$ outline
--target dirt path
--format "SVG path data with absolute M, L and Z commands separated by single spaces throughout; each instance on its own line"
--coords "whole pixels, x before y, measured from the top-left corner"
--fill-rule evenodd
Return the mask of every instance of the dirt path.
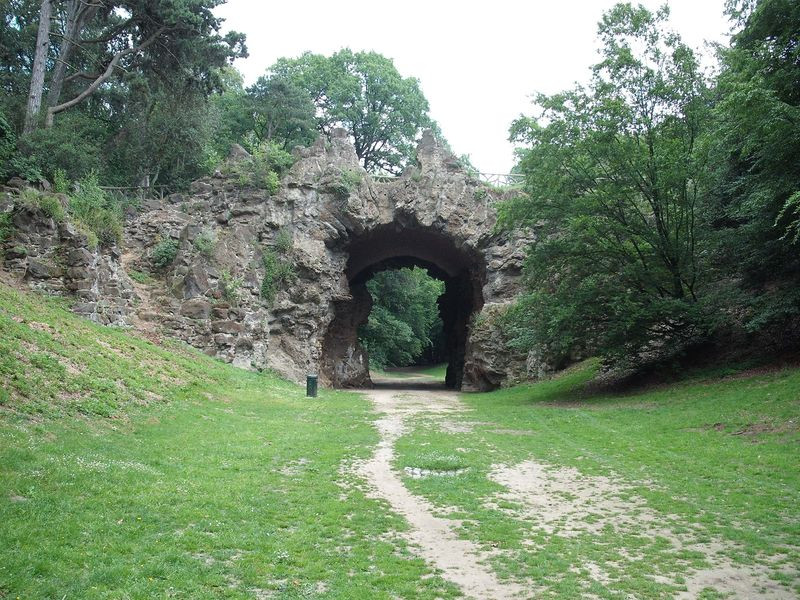
M 516 584 L 500 581 L 487 564 L 488 555 L 472 542 L 459 538 L 455 530 L 460 522 L 435 515 L 433 506 L 425 500 L 412 494 L 404 485 L 399 475 L 392 467 L 395 441 L 406 432 L 405 420 L 418 414 L 443 415 L 464 410 L 456 393 L 447 391 L 416 391 L 377 389 L 367 393 L 381 416 L 376 423 L 381 439 L 375 454 L 369 460 L 356 465 L 356 471 L 371 485 L 371 495 L 388 502 L 393 511 L 404 517 L 411 527 L 405 536 L 418 554 L 430 564 L 442 571 L 441 576 L 459 587 L 466 597 L 481 599 L 491 598 L 499 600 L 523 597 L 523 588 Z
M 500 511 L 547 534 L 569 538 L 582 534 L 598 535 L 605 527 L 638 532 L 645 538 L 663 540 L 674 554 L 689 552 L 701 553 L 709 563 L 709 567 L 672 575 L 653 573 L 652 579 L 670 585 L 684 584 L 685 590 L 672 597 L 690 599 L 699 597 L 705 588 L 713 588 L 729 597 L 745 599 L 756 597 L 780 600 L 795 598 L 793 592 L 771 578 L 769 569 L 762 564 L 746 566 L 735 564 L 725 555 L 736 548 L 723 540 L 710 539 L 695 532 L 673 533 L 687 528 L 679 516 L 659 514 L 648 507 L 644 499 L 630 493 L 629 485 L 612 478 L 584 475 L 573 469 L 528 460 L 516 465 L 496 465 L 487 476 L 507 490 L 487 500 L 486 506 Z M 354 464 L 356 474 L 367 482 L 370 496 L 384 501 L 408 522 L 410 529 L 404 536 L 418 555 L 440 571 L 443 578 L 457 585 L 466 597 L 484 599 L 530 598 L 536 596 L 535 586 L 500 580 L 489 565 L 490 554 L 472 541 L 461 539 L 456 531 L 460 521 L 442 516 L 444 511 L 410 492 L 393 466 L 396 441 L 411 429 L 411 420 L 421 417 L 436 422 L 441 431 L 470 432 L 472 423 L 462 420 L 467 409 L 461 402 L 457 393 L 434 387 L 423 390 L 413 388 L 426 380 L 402 378 L 383 381 L 394 387 L 382 387 L 366 392 L 379 415 L 376 426 L 380 434 L 380 443 L 371 459 Z M 613 580 L 599 564 L 583 563 L 593 581 L 603 586 Z M 519 506 L 517 510 L 501 509 L 499 502 Z M 633 547 L 630 557 L 631 563 L 639 560 Z M 624 570 L 628 566 L 621 563 L 614 566 Z M 796 576 L 792 568 L 786 576 Z M 521 432 L 509 431 L 510 436 Z

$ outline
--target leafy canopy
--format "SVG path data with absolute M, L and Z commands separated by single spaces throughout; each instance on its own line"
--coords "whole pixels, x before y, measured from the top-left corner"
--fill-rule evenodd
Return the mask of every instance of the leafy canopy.
M 438 338 L 442 327 L 436 299 L 444 292 L 444 283 L 431 277 L 423 268 L 415 267 L 383 271 L 377 274 L 366 284 L 373 299 L 373 307 L 366 325 L 361 328 L 359 338 L 369 355 L 370 364 L 374 367 L 413 365 Z
M 306 92 L 316 108 L 316 127 L 320 131 L 328 135 L 334 127 L 344 127 L 353 137 L 357 154 L 367 171 L 399 172 L 406 161 L 413 157 L 414 143 L 421 130 L 431 125 L 428 103 L 421 90 L 417 79 L 400 75 L 391 60 L 375 52 L 354 52 L 348 49 L 343 49 L 329 57 L 307 52 L 298 58 L 280 58 L 270 69 L 264 85 L 275 78 L 282 82 L 288 82 Z
M 620 3 L 604 15 L 599 27 L 603 59 L 593 67 L 590 85 L 550 96 L 539 94 L 535 99 L 542 112 L 538 118 L 522 117 L 511 126 L 512 139 L 524 144 L 519 167 L 526 177 L 525 194 L 501 207 L 502 227 L 533 226 L 537 236 L 526 263 L 528 295 L 508 316 L 508 326 L 518 346 L 545 348 L 556 361 L 576 351 L 598 352 L 615 361 L 674 346 L 696 334 L 701 321 L 697 303 L 702 287 L 702 240 L 698 227 L 704 160 L 697 143 L 708 119 L 708 90 L 694 54 L 675 34 L 664 30 L 667 8 L 654 13 L 641 6 Z

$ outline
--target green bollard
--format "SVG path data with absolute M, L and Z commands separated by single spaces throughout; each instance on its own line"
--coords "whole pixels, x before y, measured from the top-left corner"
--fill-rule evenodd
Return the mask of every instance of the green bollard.
M 306 396 L 314 398 L 317 397 L 318 383 L 318 375 L 314 374 L 307 375 L 306 390 Z

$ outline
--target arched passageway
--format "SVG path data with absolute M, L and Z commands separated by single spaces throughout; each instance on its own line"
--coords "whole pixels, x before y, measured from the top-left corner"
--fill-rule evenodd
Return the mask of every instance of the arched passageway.
M 423 227 L 392 223 L 380 226 L 355 238 L 347 247 L 348 257 L 346 272 L 351 297 L 335 302 L 334 318 L 328 328 L 323 343 L 323 368 L 325 376 L 337 387 L 361 387 L 370 386 L 368 358 L 358 339 L 358 328 L 367 321 L 372 305 L 372 299 L 366 287 L 367 281 L 379 271 L 415 266 L 425 268 L 430 275 L 445 282 L 445 290 L 438 302 L 445 333 L 445 356 L 447 363 L 446 385 L 459 390 L 463 381 L 465 356 L 470 317 L 483 306 L 482 290 L 486 276 L 486 265 L 482 255 L 458 246 L 442 232 Z

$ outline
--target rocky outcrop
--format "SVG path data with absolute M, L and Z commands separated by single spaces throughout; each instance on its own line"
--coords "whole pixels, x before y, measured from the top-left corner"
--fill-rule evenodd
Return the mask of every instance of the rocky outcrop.
M 448 341 L 448 383 L 487 389 L 528 376 L 529 358 L 509 350 L 494 316 L 516 297 L 527 239 L 496 232 L 496 205 L 504 196 L 470 176 L 453 156 L 426 133 L 418 147 L 418 163 L 394 179 L 373 179 L 361 167 L 345 132 L 336 130 L 331 138 L 298 151 L 297 160 L 275 194 L 242 184 L 232 167 L 250 157 L 237 147 L 226 169 L 193 183 L 188 193 L 171 195 L 127 223 L 123 254 L 92 252 L 74 230 L 27 215 L 7 248 L 19 242 L 29 250 L 24 258 L 6 251 L 6 266 L 23 275 L 31 285 L 53 293 L 74 293 L 86 307 L 80 310 L 102 322 L 129 324 L 180 339 L 222 360 L 247 368 L 271 368 L 292 379 L 302 380 L 308 372 L 319 372 L 322 383 L 344 386 L 369 384 L 367 355 L 357 342 L 357 327 L 367 319 L 372 302 L 364 285 L 372 274 L 386 268 L 418 264 L 446 282 L 440 305 Z M 261 294 L 267 267 L 280 263 L 285 269 L 272 294 Z M 175 250 L 163 264 L 167 246 Z
M 10 216 L 2 249 L 5 270 L 30 287 L 48 294 L 74 297 L 76 301 L 72 308 L 79 314 L 104 325 L 126 325 L 135 300 L 132 282 L 121 265 L 119 253 L 114 249 L 104 251 L 90 245 L 89 237 L 66 220 L 56 221 L 40 208 L 17 202 L 17 190 L 5 188 L 2 193 L 0 212 Z M 67 197 L 55 196 L 65 205 Z

